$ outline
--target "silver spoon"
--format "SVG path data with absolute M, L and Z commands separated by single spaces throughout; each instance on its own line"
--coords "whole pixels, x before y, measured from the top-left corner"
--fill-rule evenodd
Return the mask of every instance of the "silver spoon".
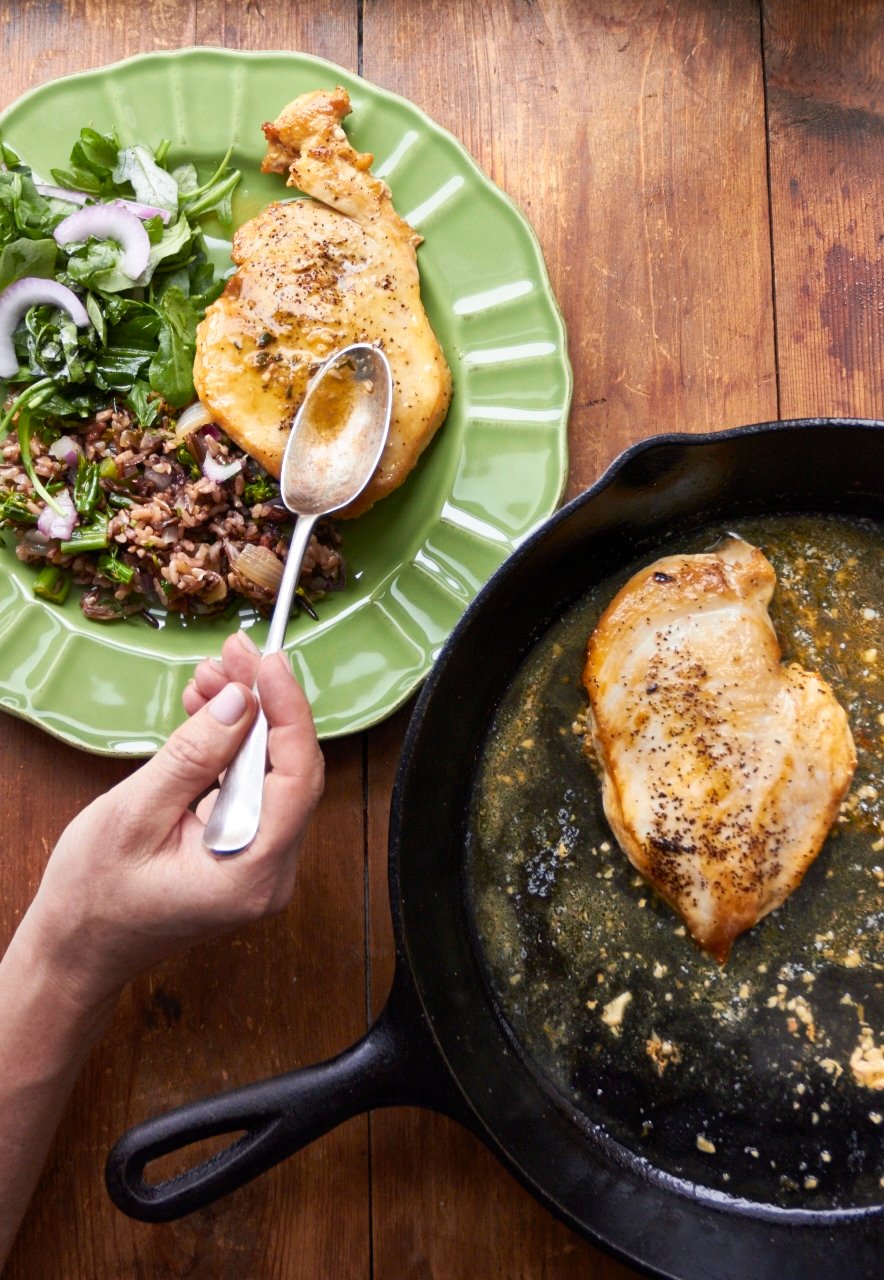
M 281 495 L 287 509 L 297 517 L 264 649 L 265 656 L 281 649 L 303 560 L 316 520 L 346 507 L 363 491 L 374 473 L 388 435 L 392 400 L 392 375 L 385 354 L 367 343 L 350 345 L 331 356 L 315 375 L 295 418 L 283 458 L 280 485 Z M 256 835 L 260 819 L 269 727 L 260 705 L 248 734 L 227 770 L 204 833 L 204 845 L 218 854 L 232 854 L 245 848 Z

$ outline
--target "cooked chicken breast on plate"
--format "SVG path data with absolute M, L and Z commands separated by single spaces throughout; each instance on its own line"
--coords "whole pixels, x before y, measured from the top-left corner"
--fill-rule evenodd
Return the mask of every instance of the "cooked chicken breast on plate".
M 614 598 L 589 639 L 584 673 L 592 744 L 602 768 L 604 809 L 614 834 L 628 858 L 684 920 L 697 943 L 723 963 L 736 937 L 786 900 L 820 850 L 852 778 L 857 759 L 847 718 L 829 686 L 817 675 L 781 662 L 781 650 L 767 610 L 775 585 L 775 571 L 761 551 L 736 537 L 713 554 L 667 556 L 637 573 Z
M 378 343 L 388 356 L 395 384 L 390 436 L 377 471 L 364 493 L 340 515 L 356 516 L 401 484 L 446 416 L 451 394 L 451 375 L 421 301 L 416 249 L 421 237 L 395 212 L 387 185 L 369 172 L 373 157 L 353 150 L 340 123 L 351 109 L 348 94 L 340 89 L 307 93 L 287 106 L 274 123 L 263 126 L 269 146 L 263 170 L 288 174 L 288 184 L 310 197 L 273 202 L 236 232 L 231 255 L 238 268 L 198 328 L 194 378 L 199 399 L 229 436 L 277 478 L 291 423 L 312 374 L 330 353 L 357 340 Z

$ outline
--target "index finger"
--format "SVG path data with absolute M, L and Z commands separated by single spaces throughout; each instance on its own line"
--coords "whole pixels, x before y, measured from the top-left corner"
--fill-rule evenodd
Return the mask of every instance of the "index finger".
M 254 684 L 260 659 L 260 652 L 245 631 L 239 631 L 225 640 L 221 652 L 221 660 L 206 659 L 199 663 L 181 698 L 188 715 L 192 715 L 215 696 L 231 680 L 250 686 Z

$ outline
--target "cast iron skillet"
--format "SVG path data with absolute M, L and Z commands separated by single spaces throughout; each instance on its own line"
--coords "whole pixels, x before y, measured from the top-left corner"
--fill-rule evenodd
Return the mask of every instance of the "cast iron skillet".
M 803 510 L 882 515 L 884 424 L 847 420 L 806 420 L 760 425 L 704 436 L 663 435 L 639 444 L 622 455 L 595 486 L 562 510 L 519 549 L 484 588 L 451 636 L 426 683 L 409 725 L 393 797 L 390 842 L 390 889 L 397 945 L 397 969 L 387 1006 L 362 1041 L 328 1062 L 180 1107 L 132 1129 L 112 1148 L 106 1170 L 108 1193 L 123 1212 L 149 1222 L 180 1217 L 232 1191 L 341 1122 L 371 1108 L 401 1104 L 423 1105 L 449 1114 L 474 1130 L 539 1200 L 574 1229 L 648 1274 L 686 1280 L 745 1280 L 746 1276 L 802 1280 L 843 1275 L 877 1277 L 882 1253 L 882 1206 L 850 1203 L 814 1211 L 728 1196 L 665 1174 L 615 1141 L 547 1084 L 521 1055 L 494 1003 L 474 945 L 463 883 L 464 844 L 474 770 L 489 721 L 526 653 L 552 621 L 591 586 L 655 546 L 675 528 L 686 531 L 737 516 Z M 143 1177 L 148 1162 L 206 1137 L 240 1133 L 219 1155 L 169 1180 L 153 1184 Z

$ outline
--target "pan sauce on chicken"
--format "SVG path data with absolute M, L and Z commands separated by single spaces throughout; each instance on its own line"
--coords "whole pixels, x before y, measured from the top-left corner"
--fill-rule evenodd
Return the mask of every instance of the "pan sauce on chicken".
M 734 537 L 718 553 L 669 556 L 638 572 L 617 594 L 590 637 L 583 680 L 590 700 L 589 727 L 602 772 L 604 811 L 624 853 L 683 919 L 698 944 L 724 963 L 735 937 L 777 907 L 796 888 L 820 850 L 853 774 L 857 758 L 846 716 L 829 686 L 819 676 L 780 662 L 781 652 L 767 609 L 775 584 L 775 571 L 760 550 Z
M 238 269 L 198 327 L 194 379 L 199 399 L 227 434 L 277 478 L 289 429 L 311 375 L 332 351 L 356 341 L 373 341 L 384 348 L 393 372 L 394 396 L 390 435 L 377 472 L 364 493 L 340 515 L 356 516 L 401 484 L 446 416 L 451 394 L 451 375 L 421 302 L 416 250 L 421 238 L 395 211 L 387 185 L 369 172 L 373 156 L 353 150 L 340 123 L 351 109 L 347 93 L 342 88 L 305 94 L 288 105 L 274 123 L 263 126 L 269 146 L 262 170 L 289 175 L 287 184 L 313 198 L 272 203 L 235 233 L 232 255 Z

